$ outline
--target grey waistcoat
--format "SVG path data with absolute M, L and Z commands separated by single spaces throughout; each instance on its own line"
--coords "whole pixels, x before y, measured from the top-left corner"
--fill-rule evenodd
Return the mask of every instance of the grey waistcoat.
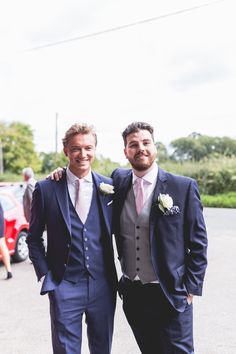
M 153 193 L 149 197 L 139 215 L 137 215 L 135 203 L 135 198 L 132 186 L 127 195 L 121 214 L 120 223 L 120 227 L 122 242 L 122 256 L 121 263 L 123 274 L 129 277 L 129 279 L 134 280 L 137 274 L 143 284 L 147 283 L 158 280 L 154 270 L 151 259 L 149 232 L 149 219 Z

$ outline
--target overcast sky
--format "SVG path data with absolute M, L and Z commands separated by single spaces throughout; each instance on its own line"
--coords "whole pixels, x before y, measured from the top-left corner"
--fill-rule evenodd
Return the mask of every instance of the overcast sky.
M 154 126 L 156 139 L 167 145 L 172 140 L 195 132 L 215 136 L 229 136 L 236 139 L 236 98 L 236 28 L 234 0 L 217 1 L 189 0 L 98 0 L 16 0 L 8 1 L 0 0 L 0 120 L 8 122 L 17 120 L 31 125 L 34 132 L 37 151 L 55 151 L 55 118 L 58 111 L 58 149 L 61 150 L 61 139 L 65 131 L 75 122 L 87 122 L 95 125 L 98 133 L 98 152 L 115 161 L 124 162 L 121 133 L 128 124 L 135 120 L 147 121 Z M 82 36 L 86 38 L 66 42 L 62 44 L 33 50 L 34 48 Z M 106 31 L 133 23 L 138 24 L 113 31 Z M 86 36 L 103 31 L 106 33 L 92 36 Z M 186 11 L 181 11 L 204 5 L 209 5 Z M 155 19 L 152 21 L 141 22 L 147 19 Z

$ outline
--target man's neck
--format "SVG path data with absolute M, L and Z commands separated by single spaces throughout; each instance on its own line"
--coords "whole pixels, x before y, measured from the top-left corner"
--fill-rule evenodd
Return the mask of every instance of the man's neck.
M 141 178 L 143 177 L 153 169 L 156 163 L 155 160 L 152 165 L 147 169 L 145 170 L 139 171 L 133 168 L 132 169 L 133 173 L 138 177 Z
M 90 174 L 91 173 L 91 169 L 85 171 L 81 171 L 81 172 L 77 170 L 71 169 L 70 165 L 69 167 L 68 165 L 68 170 L 76 177 L 80 179 L 84 178 Z

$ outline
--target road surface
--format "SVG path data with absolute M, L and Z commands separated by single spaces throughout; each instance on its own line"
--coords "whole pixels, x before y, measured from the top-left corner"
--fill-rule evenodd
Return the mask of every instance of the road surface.
M 224 209 L 206 208 L 204 212 L 209 236 L 209 264 L 206 275 L 203 297 L 194 297 L 194 322 L 195 354 L 236 354 L 236 307 L 235 303 L 236 295 L 236 284 L 235 280 L 236 268 L 236 209 Z M 48 312 L 48 301 L 47 296 L 39 296 L 40 285 L 37 283 L 32 264 L 27 260 L 25 263 L 13 264 L 14 279 L 7 281 L 3 280 L 5 276 L 5 269 L 1 264 L 0 269 L 0 354 L 51 354 L 50 324 Z M 140 354 L 140 353 L 123 313 L 120 299 L 118 298 L 112 354 Z M 88 354 L 86 335 L 84 335 L 82 354 Z M 87 328 L 84 324 L 84 334 Z

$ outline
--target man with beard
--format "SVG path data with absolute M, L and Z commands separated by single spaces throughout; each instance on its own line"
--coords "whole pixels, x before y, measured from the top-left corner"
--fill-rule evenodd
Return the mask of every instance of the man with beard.
M 156 162 L 157 150 L 154 142 L 153 129 L 149 124 L 142 122 L 134 122 L 127 127 L 122 134 L 125 146 L 124 152 L 133 169 L 118 169 L 113 172 L 112 177 L 115 188 L 114 201 L 114 229 L 123 275 L 120 281 L 120 294 L 123 299 L 123 309 L 142 353 L 147 354 L 194 354 L 193 340 L 192 301 L 194 295 L 201 295 L 206 266 L 207 236 L 198 189 L 196 181 L 190 178 L 171 174 L 161 169 Z

